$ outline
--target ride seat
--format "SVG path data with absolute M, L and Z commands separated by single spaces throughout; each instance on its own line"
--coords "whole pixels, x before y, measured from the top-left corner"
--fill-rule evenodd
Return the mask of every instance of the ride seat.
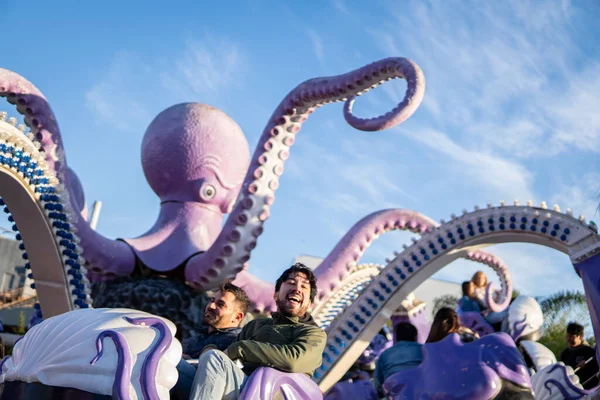
M 494 328 L 486 321 L 480 313 L 476 312 L 460 312 L 458 313 L 461 325 L 470 329 L 478 334 L 482 337 L 495 332 Z
M 287 373 L 268 367 L 261 367 L 252 373 L 245 384 L 238 400 L 277 400 L 281 399 L 290 400 L 323 400 L 323 395 L 318 385 L 305 374 L 297 373 Z

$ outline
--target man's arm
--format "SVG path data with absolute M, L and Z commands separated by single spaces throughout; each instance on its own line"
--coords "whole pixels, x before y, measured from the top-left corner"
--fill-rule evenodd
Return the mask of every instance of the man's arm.
M 279 345 L 260 342 L 252 340 L 241 340 L 232 344 L 227 348 L 226 353 L 232 360 L 240 359 L 250 363 L 271 367 L 286 372 L 311 374 L 321 365 L 322 359 L 322 355 L 326 342 L 326 333 L 320 329 L 315 327 L 299 337 L 292 343 L 288 345 Z
M 578 367 L 582 369 L 585 368 L 595 369 L 598 370 L 598 364 L 596 360 L 596 352 L 594 348 L 588 345 L 583 353 L 585 360 L 581 361 L 578 365 Z M 586 362 L 591 358 L 593 359 L 589 362 Z

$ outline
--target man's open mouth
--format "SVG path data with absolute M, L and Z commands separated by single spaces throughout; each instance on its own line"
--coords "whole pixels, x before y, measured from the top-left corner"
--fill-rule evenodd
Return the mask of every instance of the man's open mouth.
M 302 303 L 302 296 L 299 294 L 289 294 L 286 299 L 288 299 L 286 300 L 292 304 L 297 305 L 298 305 Z

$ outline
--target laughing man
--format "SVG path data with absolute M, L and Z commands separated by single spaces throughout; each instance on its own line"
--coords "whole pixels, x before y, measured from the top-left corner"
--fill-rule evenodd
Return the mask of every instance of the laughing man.
M 302 373 L 312 376 L 315 370 L 321 365 L 322 355 L 326 342 L 326 333 L 317 326 L 308 310 L 317 293 L 316 280 L 311 269 L 300 263 L 296 263 L 284 272 L 276 282 L 274 297 L 278 311 L 272 314 L 271 318 L 257 319 L 250 322 L 243 328 L 236 341 L 223 351 L 213 349 L 206 351 L 200 356 L 190 399 L 216 400 L 227 399 L 237 399 L 247 379 L 253 371 L 262 366 L 274 368 L 283 372 Z

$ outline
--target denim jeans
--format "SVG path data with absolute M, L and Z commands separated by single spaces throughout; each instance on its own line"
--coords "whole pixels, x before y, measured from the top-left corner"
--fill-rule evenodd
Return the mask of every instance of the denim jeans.
M 208 350 L 201 355 L 198 361 L 198 366 L 191 390 L 190 400 L 232 400 L 237 399 L 248 377 L 226 354 L 218 350 Z
M 196 371 L 196 367 L 192 365 L 185 360 L 181 359 L 176 368 L 179 376 L 176 384 L 171 390 L 172 398 L 179 400 L 188 400 L 189 398 L 193 382 L 195 377 Z

